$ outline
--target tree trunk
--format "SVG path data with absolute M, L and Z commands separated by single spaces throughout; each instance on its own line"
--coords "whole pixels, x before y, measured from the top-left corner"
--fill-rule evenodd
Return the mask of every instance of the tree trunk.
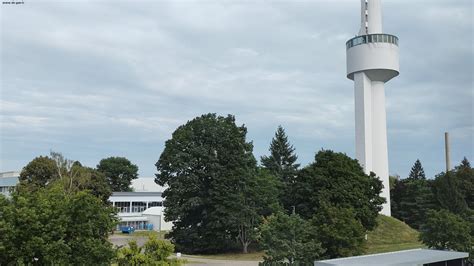
M 248 242 L 244 242 L 246 243 L 243 243 L 243 253 L 246 254 L 248 253 L 248 247 L 249 243 Z

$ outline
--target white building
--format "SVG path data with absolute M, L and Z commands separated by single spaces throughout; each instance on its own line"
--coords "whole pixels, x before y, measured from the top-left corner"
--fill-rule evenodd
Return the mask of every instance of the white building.
M 10 171 L 8 172 L 4 172 L 0 173 L 0 194 L 2 194 L 6 196 L 9 196 L 10 192 L 10 190 L 14 188 L 19 181 L 19 178 L 20 172 Z
M 398 39 L 395 35 L 384 34 L 382 30 L 382 21 L 381 0 L 361 0 L 361 27 L 357 36 L 346 42 L 347 68 L 347 77 L 355 82 L 355 125 L 356 147 L 356 157 L 366 173 L 373 172 L 382 179 L 384 187 L 381 194 L 387 201 L 383 206 L 381 213 L 387 216 L 391 216 L 390 201 L 387 140 L 384 83 L 399 75 L 399 54 Z
M 120 220 L 119 224 L 116 226 L 119 231 L 121 226 L 132 226 L 137 230 L 148 230 L 152 229 L 158 231 L 167 230 L 171 230 L 172 223 L 164 221 L 164 217 L 163 213 L 164 209 L 163 204 L 162 192 L 141 191 L 143 192 L 114 192 L 109 200 L 118 211 L 118 216 Z

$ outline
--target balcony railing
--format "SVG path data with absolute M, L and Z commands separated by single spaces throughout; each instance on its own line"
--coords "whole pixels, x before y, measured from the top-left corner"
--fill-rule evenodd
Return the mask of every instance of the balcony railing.
M 398 37 L 388 34 L 370 34 L 368 35 L 364 35 L 355 37 L 351 39 L 346 42 L 346 48 L 348 49 L 354 46 L 355 46 L 368 43 L 389 43 L 394 44 L 398 46 L 398 41 L 399 43 Z

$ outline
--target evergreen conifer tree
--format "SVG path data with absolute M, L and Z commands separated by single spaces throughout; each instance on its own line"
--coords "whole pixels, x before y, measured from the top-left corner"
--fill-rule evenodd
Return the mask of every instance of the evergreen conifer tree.
M 425 173 L 421 163 L 419 159 L 418 158 L 411 169 L 410 173 L 408 178 L 411 179 L 426 179 Z
M 472 168 L 471 167 L 470 163 L 466 157 L 465 156 L 460 165 L 455 167 L 455 172 L 461 184 L 461 190 L 464 195 L 466 203 L 467 204 L 469 208 L 474 210 L 474 169 Z
M 296 163 L 298 157 L 295 153 L 295 149 L 290 143 L 283 127 L 279 125 L 269 148 L 270 156 L 261 156 L 261 161 L 264 168 L 279 179 L 283 185 L 280 195 L 280 201 L 286 210 L 291 210 L 294 205 L 294 201 L 291 195 L 293 195 L 292 190 L 293 185 L 297 174 L 298 168 L 300 165 Z

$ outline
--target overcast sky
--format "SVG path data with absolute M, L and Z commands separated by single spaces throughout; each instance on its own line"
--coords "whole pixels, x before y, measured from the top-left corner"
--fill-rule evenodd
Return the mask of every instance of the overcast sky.
M 36 156 L 49 154 L 50 150 L 61 152 L 67 157 L 93 167 L 103 158 L 123 155 L 139 166 L 140 177 L 151 177 L 156 171 L 155 164 L 163 149 L 164 143 L 178 126 L 203 113 L 234 114 L 239 124 L 245 124 L 248 129 L 247 139 L 254 142 L 254 154 L 258 158 L 268 152 L 269 144 L 277 125 L 283 125 L 303 165 L 310 163 L 321 148 L 343 152 L 353 157 L 355 153 L 353 83 L 345 74 L 345 42 L 359 31 L 359 0 L 269 1 L 130 1 L 49 1 L 25 0 L 21 5 L 1 5 L 1 121 L 0 171 L 19 170 Z M 390 173 L 406 177 L 415 160 L 420 159 L 429 178 L 444 170 L 444 132 L 449 131 L 451 135 L 453 164 L 458 164 L 464 156 L 474 161 L 473 90 L 473 0 L 383 0 L 384 31 L 400 37 L 401 75 L 386 84 L 386 95 Z

